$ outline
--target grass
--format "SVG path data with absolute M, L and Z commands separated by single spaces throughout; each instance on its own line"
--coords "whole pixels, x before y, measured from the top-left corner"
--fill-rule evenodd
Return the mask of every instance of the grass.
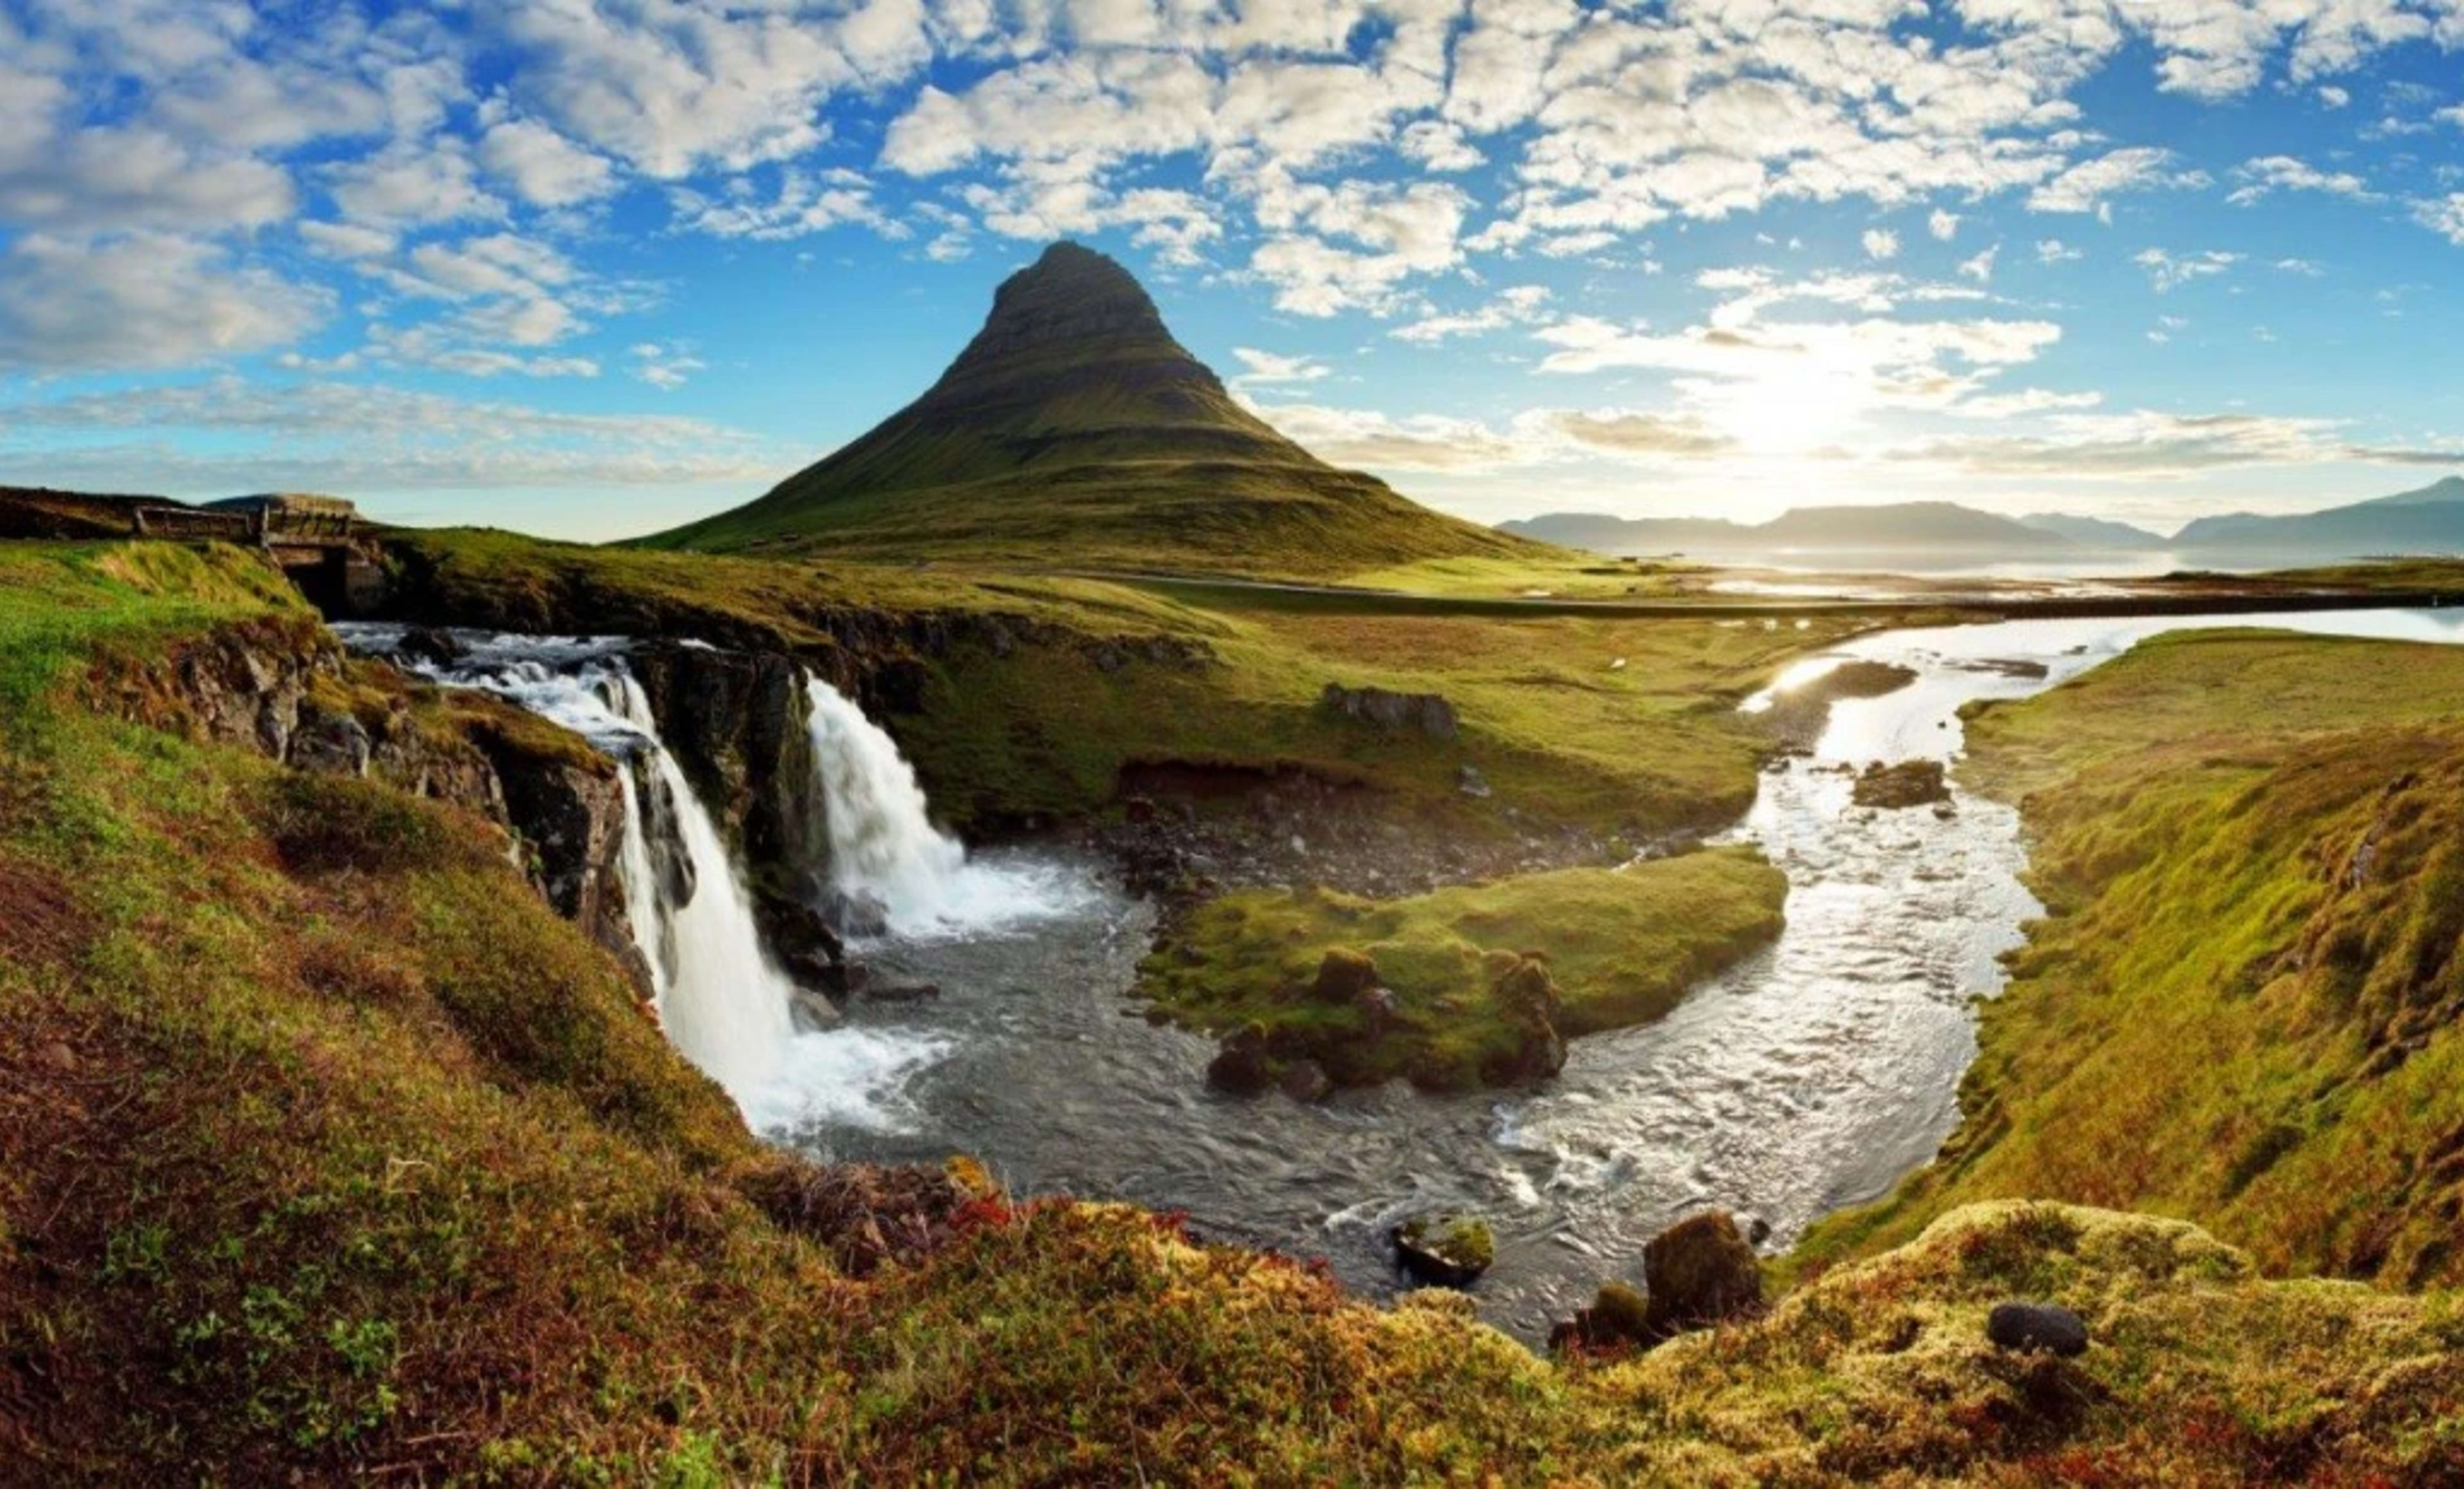
M 830 1190 L 829 1175 L 753 1142 L 722 1094 L 664 1044 L 613 964 L 523 886 L 482 822 L 374 781 L 298 777 L 257 756 L 88 712 L 80 674 L 110 647 L 171 644 L 255 614 L 248 583 L 192 602 L 97 568 L 98 554 L 0 551 L 13 617 L 60 602 L 37 672 L 0 744 L 0 1435 L 15 1477 L 47 1483 L 371 1481 L 584 1484 L 2051 1483 L 2441 1482 L 2464 1472 L 2464 1317 L 2453 1299 L 2255 1280 L 2244 1259 L 2180 1223 L 2037 1205 L 1957 1210 L 1906 1248 L 1829 1270 L 1754 1321 L 1630 1358 L 1548 1363 L 1475 1322 L 1451 1295 L 1380 1310 L 1347 1298 L 1306 1262 L 1191 1241 L 1172 1219 L 1116 1206 L 971 1197 L 938 1215 L 934 1242 L 857 1275 L 835 1259 L 882 1248 L 784 1197 Z M 1984 1311 L 2016 1294 L 2079 1309 L 2099 1345 L 2075 1366 L 2028 1365 L 1983 1345 Z M 188 556 L 204 592 L 241 577 Z
M 2464 1129 L 2452 1095 L 2464 1078 L 2464 963 L 2454 956 L 2464 910 L 2464 655 L 2449 647 L 2229 632 L 2167 636 L 2037 699 L 1988 709 L 1970 722 L 1970 780 L 2021 800 L 2034 845 L 2032 879 L 2052 912 L 2013 958 L 2011 987 L 1982 1009 L 1981 1053 L 1962 1090 L 1966 1121 L 1939 1160 L 1878 1208 L 1834 1220 L 1810 1244 L 1815 1255 L 1893 1243 L 1948 1207 L 1983 1197 L 2024 1194 L 2188 1215 L 2245 1247 L 2272 1273 L 2319 1272 L 2414 1287 L 2464 1281 L 2455 1240 L 2464 1205 Z
M 1221 589 L 1183 595 L 1138 585 L 962 568 L 797 563 L 549 544 L 489 532 L 399 534 L 390 547 L 409 608 L 425 617 L 538 631 L 688 632 L 718 643 L 793 652 L 841 682 L 899 670 L 912 680 L 899 707 L 873 709 L 913 761 L 937 808 L 962 828 L 1087 817 L 1112 808 L 1124 766 L 1173 761 L 1310 771 L 1376 788 L 1394 816 L 1433 831 L 1488 837 L 1569 823 L 1643 835 L 1730 821 L 1751 801 L 1763 738 L 1732 707 L 1788 661 L 1866 623 L 1815 618 L 1802 629 L 1774 621 L 1336 614 L 1283 607 L 1273 596 Z M 1327 682 L 1444 693 L 1465 725 L 1458 743 L 1377 735 L 1323 716 L 1316 700 Z M 1466 762 L 1487 774 L 1497 793 L 1475 803 L 1457 791 L 1457 768 Z M 1195 666 L 1149 659 L 1155 646 L 1205 659 Z
M 1516 1053 L 1524 1032 L 1520 1005 L 1507 982 L 1528 956 L 1546 960 L 1561 1005 L 1551 1021 L 1569 1038 L 1662 1017 L 1694 984 L 1771 941 L 1780 931 L 1786 879 L 1750 850 L 1717 848 L 1612 870 L 1578 868 L 1450 887 L 1404 899 L 1375 901 L 1325 890 L 1240 892 L 1194 909 L 1141 967 L 1140 992 L 1182 1023 L 1219 1033 L 1263 1025 L 1285 1058 L 1314 1057 L 1340 1082 L 1364 1084 L 1400 1076 L 1441 1090 L 1476 1086 Z M 1367 955 L 1378 981 L 1397 996 L 1392 1021 L 1371 1040 L 1358 1006 L 1317 997 L 1312 985 L 1329 953 Z

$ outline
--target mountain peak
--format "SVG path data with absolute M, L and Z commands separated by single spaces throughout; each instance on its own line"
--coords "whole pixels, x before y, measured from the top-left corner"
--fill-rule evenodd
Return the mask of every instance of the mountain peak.
M 1018 357 L 1050 350 L 1067 352 L 1081 359 L 1127 352 L 1147 357 L 1161 355 L 1185 361 L 1202 375 L 1205 370 L 1173 339 L 1155 303 L 1133 275 L 1112 257 L 1072 242 L 1051 244 L 1033 264 L 1010 275 L 999 287 L 986 323 L 949 370 L 955 377 Z
M 655 545 L 896 556 L 1104 558 L 1165 568 L 1188 564 L 1277 573 L 1358 571 L 1423 558 L 1526 553 L 1522 541 L 1418 507 L 1370 476 L 1327 466 L 1235 400 L 1219 378 L 1173 338 L 1154 301 L 1121 263 L 1076 243 L 1059 242 L 1000 284 L 983 326 L 930 389 L 872 429 L 743 507 L 646 540 Z

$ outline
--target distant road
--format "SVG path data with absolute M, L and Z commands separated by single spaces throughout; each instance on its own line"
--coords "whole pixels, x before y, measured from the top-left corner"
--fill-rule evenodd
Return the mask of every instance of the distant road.
M 1121 583 L 1194 599 L 1239 597 L 1251 606 L 1318 613 L 1544 617 L 1793 619 L 1812 615 L 1902 617 L 1920 612 L 1954 612 L 2008 618 L 2123 618 L 2146 615 L 2245 614 L 2388 608 L 2435 608 L 2464 604 L 2464 587 L 2379 589 L 2352 586 L 2286 586 L 2261 579 L 2203 580 L 2201 589 L 2041 595 L 1999 595 L 1953 592 L 1891 599 L 1718 599 L 1588 600 L 1550 597 L 1465 597 L 1291 581 L 1128 571 L 1056 570 L 1058 576 Z

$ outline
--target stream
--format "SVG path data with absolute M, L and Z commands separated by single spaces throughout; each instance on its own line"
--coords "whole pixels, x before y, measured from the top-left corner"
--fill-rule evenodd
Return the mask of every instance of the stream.
M 1957 790 L 1949 812 L 1857 808 L 1848 766 L 1960 754 L 1959 708 L 1975 699 L 2023 697 L 2062 682 L 2160 632 L 2219 624 L 2430 642 L 2464 641 L 2464 611 L 2384 611 L 2021 622 L 1873 633 L 1791 667 L 1773 690 L 1801 686 L 1850 657 L 1898 664 L 1919 675 L 1891 695 L 1837 702 L 1814 755 L 1775 764 L 1730 841 L 1755 842 L 1790 877 L 1786 931 L 1768 951 L 1701 987 L 1661 1022 L 1575 1040 L 1561 1075 L 1538 1089 L 1438 1098 L 1404 1085 L 1338 1092 L 1320 1106 L 1220 1096 L 1203 1085 L 1212 1040 L 1147 1023 L 1127 993 L 1153 929 L 1152 909 L 1109 888 L 1099 864 L 1051 852 L 1012 849 L 968 855 L 932 830 L 906 765 L 850 704 L 815 697 L 814 737 L 843 765 L 821 783 L 857 883 L 891 909 L 885 933 L 850 946 L 880 984 L 934 984 L 940 996 L 913 1002 L 850 1001 L 841 1026 L 792 1037 L 800 1051 L 737 1098 L 766 1134 L 825 1158 L 897 1162 L 976 1153 L 1017 1193 L 1076 1194 L 1187 1213 L 1198 1236 L 1325 1259 L 1347 1286 L 1378 1297 L 1400 1287 L 1385 1237 L 1395 1219 L 1423 1209 L 1468 1209 L 1495 1227 L 1499 1259 L 1473 1291 L 1485 1319 L 1534 1342 L 1611 1275 L 1639 1279 L 1642 1244 L 1685 1214 L 1717 1205 L 1768 1228 L 1765 1248 L 1781 1249 L 1825 1213 L 1877 1197 L 1933 1154 L 1957 1121 L 1956 1086 L 1975 1050 L 1972 1001 L 2000 990 L 2000 960 L 2039 908 L 2020 880 L 2025 858 L 2014 810 Z M 443 676 L 540 706 L 555 666 Z M 602 675 L 589 695 L 623 697 Z

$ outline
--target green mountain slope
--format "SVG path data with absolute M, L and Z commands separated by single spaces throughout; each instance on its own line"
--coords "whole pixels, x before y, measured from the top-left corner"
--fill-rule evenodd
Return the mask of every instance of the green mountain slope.
M 649 547 L 1100 564 L 1325 575 L 1431 558 L 1537 555 L 1537 546 L 1419 507 L 1373 477 L 1327 466 L 1240 405 L 1214 374 L 1174 340 L 1152 301 L 1126 270 L 1106 255 L 1063 242 L 1001 285 L 985 326 L 928 392 L 874 429 L 745 506 L 641 541 Z

